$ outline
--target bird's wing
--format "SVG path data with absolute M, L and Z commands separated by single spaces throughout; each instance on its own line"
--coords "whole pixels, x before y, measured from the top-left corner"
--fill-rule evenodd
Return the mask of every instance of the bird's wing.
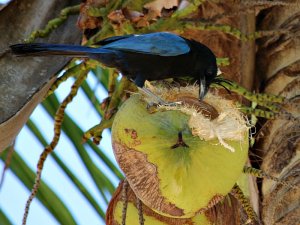
M 133 34 L 129 34 L 131 35 L 115 36 L 109 37 L 101 40 L 93 44 L 98 45 L 105 45 L 109 44 L 113 42 L 119 41 L 119 40 L 128 38 L 134 36 Z
M 116 50 L 149 54 L 163 56 L 175 56 L 185 54 L 189 52 L 190 48 L 185 39 L 181 38 L 181 37 L 174 34 L 163 32 L 158 33 L 153 33 L 141 35 L 136 35 L 125 38 L 120 38 L 110 43 L 103 46 L 102 48 Z

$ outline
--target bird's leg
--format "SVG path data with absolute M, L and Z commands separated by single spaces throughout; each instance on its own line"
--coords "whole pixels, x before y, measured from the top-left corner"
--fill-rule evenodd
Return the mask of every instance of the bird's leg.
M 158 104 L 163 104 L 165 103 L 160 97 L 156 95 L 146 88 L 143 87 L 145 82 L 145 80 L 144 76 L 140 75 L 137 75 L 135 79 L 134 78 L 134 82 L 137 86 L 140 92 L 150 98 L 151 98 L 151 101 L 150 106 L 146 106 L 149 107 L 151 107 Z
M 151 99 L 151 100 L 147 107 L 148 108 L 159 105 L 170 106 L 175 106 L 179 103 L 170 103 L 163 100 L 163 99 L 156 95 L 148 89 L 144 87 L 145 80 L 144 76 L 140 75 L 137 75 L 135 79 L 134 78 L 134 82 L 138 87 L 139 91 L 143 93 L 146 96 Z
M 148 89 L 143 87 L 144 88 L 138 88 L 140 92 L 143 92 L 141 93 L 151 99 L 151 104 L 156 105 L 164 105 L 168 103 L 163 100 L 163 99 L 156 95 Z
M 201 77 L 200 77 L 199 81 L 200 85 L 199 94 L 199 99 L 202 100 L 203 100 L 203 99 L 206 94 L 208 90 L 207 83 L 206 85 L 206 80 L 205 76 Z
M 142 88 L 143 87 L 146 80 L 144 77 L 145 76 L 140 75 L 137 75 L 134 80 L 134 82 L 138 87 Z
M 156 95 L 148 89 L 146 88 L 139 88 L 139 91 L 143 93 L 142 94 L 150 98 L 150 102 L 147 105 L 147 109 L 161 105 L 164 106 L 176 106 L 182 103 L 180 102 L 167 102 L 163 100 L 163 99 Z
M 157 106 L 162 105 L 164 105 L 168 103 L 166 102 L 158 96 L 156 95 L 148 89 L 143 87 L 144 88 L 140 88 L 140 87 L 138 88 L 140 93 L 148 98 L 150 98 L 150 101 L 148 101 L 147 108 L 148 111 L 152 113 L 156 111 Z

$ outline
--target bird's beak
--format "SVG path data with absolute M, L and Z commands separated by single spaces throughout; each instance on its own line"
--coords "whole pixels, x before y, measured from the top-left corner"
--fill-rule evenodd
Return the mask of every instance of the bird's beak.
M 200 83 L 199 98 L 200 100 L 204 100 L 203 99 L 206 94 L 208 90 L 208 88 L 206 86 L 206 81 L 205 77 L 201 77 L 203 78 L 200 78 Z

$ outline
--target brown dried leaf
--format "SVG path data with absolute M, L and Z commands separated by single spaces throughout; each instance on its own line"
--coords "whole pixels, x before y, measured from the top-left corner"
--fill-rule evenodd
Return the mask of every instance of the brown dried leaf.
M 155 0 L 155 1 L 148 3 L 144 5 L 144 8 L 148 9 L 149 11 L 153 11 L 156 15 L 160 17 L 163 9 L 171 9 L 178 6 L 178 0 Z
M 149 26 L 149 21 L 147 19 L 143 18 L 137 22 L 136 27 L 139 28 L 145 27 Z
M 125 17 L 132 22 L 136 23 L 142 19 L 143 19 L 144 15 L 143 13 L 137 11 L 126 9 L 128 8 L 124 8 L 122 11 Z
M 92 29 L 96 29 L 94 28 L 100 27 L 101 23 L 101 19 L 96 17 L 92 17 L 88 15 L 88 10 L 89 6 L 86 4 L 81 4 L 80 9 L 80 14 L 78 18 L 77 25 L 81 30 Z
M 88 9 L 91 7 L 100 8 L 105 6 L 108 2 L 107 0 L 86 0 L 85 2 L 84 0 L 80 7 L 80 14 L 77 23 L 78 27 L 82 30 L 91 29 L 93 29 L 101 27 L 101 22 L 102 22 L 100 18 L 94 17 L 88 15 Z
M 101 7 L 105 6 L 108 2 L 107 0 L 86 0 L 86 3 L 85 4 L 90 6 L 97 7 Z
M 182 0 L 179 5 L 178 8 L 178 10 L 181 10 L 187 7 L 191 4 L 190 1 L 186 0 Z
M 100 27 L 101 23 L 101 20 L 99 18 L 86 16 L 87 15 L 80 15 L 78 19 L 77 26 L 82 30 L 90 29 L 94 29 Z
M 113 22 L 117 23 L 121 23 L 125 21 L 126 19 L 122 11 L 123 10 L 117 10 L 110 12 L 107 17 Z

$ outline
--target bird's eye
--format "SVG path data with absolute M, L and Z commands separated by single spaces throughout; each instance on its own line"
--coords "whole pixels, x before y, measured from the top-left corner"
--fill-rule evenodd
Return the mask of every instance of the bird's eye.
M 211 76 L 213 76 L 213 71 L 211 69 L 207 69 L 209 70 L 206 70 L 206 75 Z
M 217 73 L 217 69 L 214 67 L 210 67 L 206 69 L 206 75 L 207 77 L 211 77 L 211 78 L 215 77 Z

